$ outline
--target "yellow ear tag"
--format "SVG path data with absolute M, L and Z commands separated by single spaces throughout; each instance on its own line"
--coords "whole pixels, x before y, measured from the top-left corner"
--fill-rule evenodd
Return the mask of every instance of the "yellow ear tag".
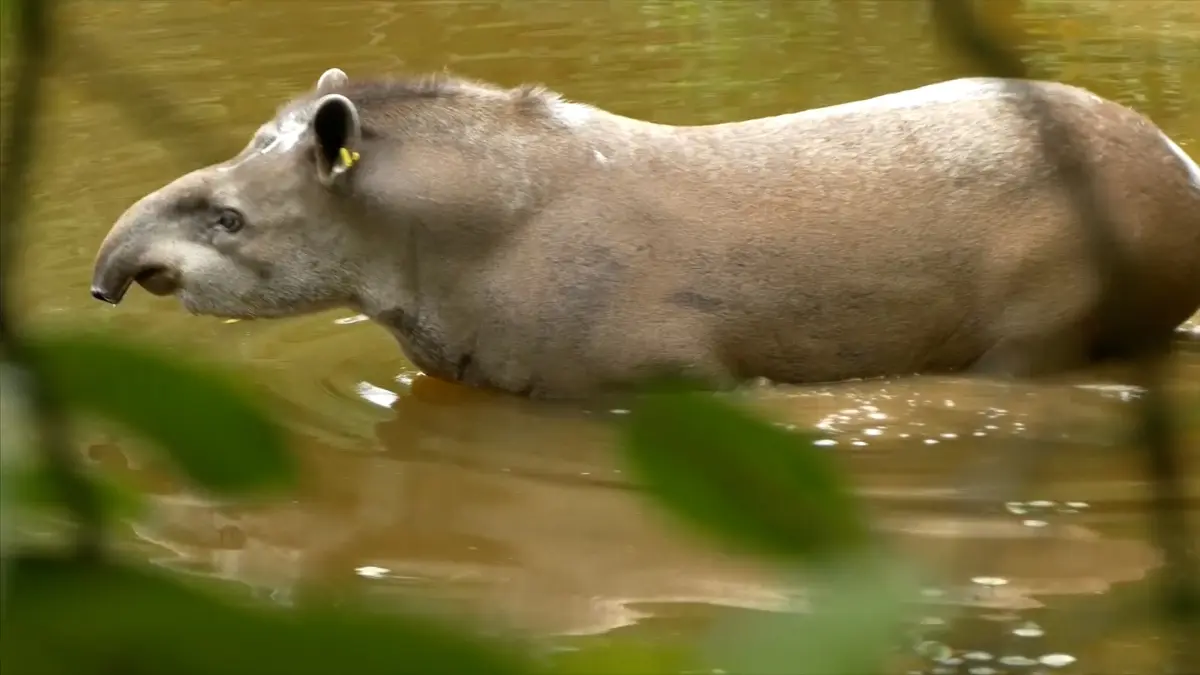
M 339 151 L 339 155 L 342 163 L 345 167 L 347 169 L 351 168 L 360 158 L 360 154 L 356 151 L 349 150 L 343 146 Z

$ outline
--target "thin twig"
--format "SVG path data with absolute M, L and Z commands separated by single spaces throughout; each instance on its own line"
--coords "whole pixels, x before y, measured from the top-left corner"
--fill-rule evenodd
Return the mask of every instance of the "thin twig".
M 0 339 L 6 359 L 21 377 L 17 388 L 28 395 L 47 466 L 76 522 L 77 532 L 76 543 L 78 555 L 92 557 L 101 554 L 103 534 L 103 512 L 95 486 L 87 479 L 71 447 L 64 406 L 41 372 L 35 354 L 14 326 L 13 307 L 13 261 L 20 247 L 19 230 L 29 197 L 28 185 L 36 146 L 37 117 L 47 71 L 52 36 L 53 0 L 20 0 L 13 9 L 18 16 L 16 82 L 11 108 L 4 117 L 11 123 L 4 144 L 3 174 L 0 178 Z

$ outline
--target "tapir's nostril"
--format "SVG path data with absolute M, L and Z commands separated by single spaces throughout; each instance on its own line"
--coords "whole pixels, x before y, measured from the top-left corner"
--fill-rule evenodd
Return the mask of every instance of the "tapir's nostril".
M 111 304 L 116 304 L 113 299 L 109 297 L 107 293 L 101 288 L 97 286 L 92 286 L 91 291 L 92 298 Z

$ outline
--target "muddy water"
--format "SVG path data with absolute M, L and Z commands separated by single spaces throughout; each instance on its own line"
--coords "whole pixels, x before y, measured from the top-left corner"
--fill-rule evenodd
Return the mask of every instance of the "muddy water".
M 133 200 L 191 167 L 235 153 L 275 106 L 335 64 L 355 76 L 378 71 L 443 69 L 509 84 L 532 80 L 619 112 L 674 123 L 701 123 L 830 104 L 964 74 L 966 67 L 933 48 L 924 5 L 900 0 L 682 2 L 495 0 L 372 2 L 262 1 L 122 2 L 71 2 L 65 15 L 71 34 L 60 43 L 23 276 L 25 312 L 38 321 L 96 325 L 231 364 L 276 398 L 306 465 L 305 490 L 289 503 L 249 508 L 207 502 L 133 460 L 131 440 L 114 431 L 96 431 L 87 441 L 94 460 L 152 491 L 158 508 L 130 529 L 129 546 L 159 565 L 229 580 L 286 603 L 302 581 L 350 582 L 386 598 L 426 592 L 537 633 L 656 640 L 689 639 L 733 613 L 779 607 L 785 591 L 758 566 L 677 529 L 633 490 L 611 447 L 610 410 L 557 411 L 439 384 L 416 374 L 382 331 L 343 312 L 284 321 L 231 324 L 184 315 L 172 302 L 134 291 L 118 311 L 88 298 L 91 255 L 111 221 Z M 751 403 L 784 423 L 815 430 L 851 473 L 885 530 L 947 580 L 939 602 L 966 608 L 967 630 L 943 636 L 931 618 L 927 635 L 973 657 L 937 672 L 1028 672 L 1021 659 L 1057 652 L 1077 658 L 1064 672 L 1153 672 L 1163 644 L 1145 605 L 1159 556 L 1147 540 L 1144 478 L 1121 443 L 1135 392 L 1108 375 L 1060 385 L 1011 387 L 929 378 L 752 392 Z M 1033 1 L 1006 21 L 1024 31 L 1045 70 L 1146 111 L 1196 157 L 1200 152 L 1200 4 L 1189 0 Z M 1200 410 L 1200 350 L 1181 342 L 1171 379 L 1181 405 Z M 1200 495 L 1200 438 L 1190 423 L 1190 494 Z M 179 103 L 173 112 L 156 107 L 160 97 Z

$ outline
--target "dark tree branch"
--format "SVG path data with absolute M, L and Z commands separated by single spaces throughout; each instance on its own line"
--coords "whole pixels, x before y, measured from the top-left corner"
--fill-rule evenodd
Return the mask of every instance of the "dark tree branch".
M 1176 643 L 1174 668 L 1179 674 L 1191 672 L 1200 661 L 1200 643 L 1193 638 L 1200 623 L 1200 588 L 1197 584 L 1197 565 L 1185 509 L 1178 508 L 1187 500 L 1181 477 L 1185 472 L 1179 451 L 1180 439 L 1163 383 L 1162 368 L 1170 345 L 1159 342 L 1145 342 L 1137 346 L 1137 382 L 1145 391 L 1138 403 L 1138 440 L 1144 449 L 1145 466 L 1152 483 L 1151 504 L 1153 535 L 1165 559 L 1163 599 L 1168 615 L 1180 621 L 1180 638 Z M 1103 206 L 1095 182 L 1070 128 L 1056 118 L 1043 98 L 1017 81 L 1011 86 L 1024 89 L 1022 98 L 1031 102 L 1031 115 L 1037 127 L 1043 150 L 1056 167 L 1059 178 L 1072 197 L 1105 287 L 1101 295 L 1112 304 L 1110 316 L 1124 316 L 1123 307 L 1117 305 L 1127 297 L 1140 297 L 1135 287 L 1138 281 L 1116 239 L 1114 225 Z M 952 45 L 971 58 L 990 75 L 1018 78 L 1032 77 L 1020 58 L 987 32 L 975 14 L 973 0 L 931 0 L 935 24 Z
M 76 521 L 78 554 L 91 557 L 100 555 L 103 543 L 103 513 L 96 488 L 86 477 L 76 455 L 72 451 L 65 408 L 41 372 L 35 355 L 14 326 L 13 307 L 14 258 L 20 249 L 20 230 L 29 199 L 28 183 L 34 158 L 39 108 L 48 67 L 53 25 L 53 0 L 20 0 L 13 9 L 17 16 L 16 82 L 11 107 L 3 117 L 10 123 L 4 144 L 3 173 L 0 177 L 0 337 L 5 359 L 19 379 L 17 388 L 29 397 L 46 464 Z

